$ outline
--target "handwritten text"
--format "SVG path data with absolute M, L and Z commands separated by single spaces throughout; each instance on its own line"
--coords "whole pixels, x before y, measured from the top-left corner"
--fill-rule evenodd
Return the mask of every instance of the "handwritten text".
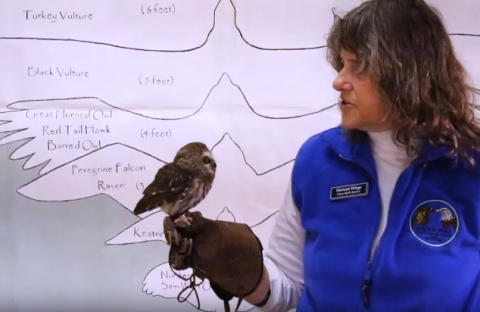
M 176 8 L 174 4 L 169 5 L 165 6 L 160 5 L 157 3 L 150 5 L 141 5 L 140 10 L 143 15 L 148 14 L 175 14 Z
M 126 164 L 118 162 L 113 165 L 109 166 L 80 167 L 76 164 L 71 165 L 71 175 L 87 175 L 96 176 L 101 173 L 110 174 L 116 174 L 123 173 L 136 172 L 147 171 L 146 166 L 142 165 L 138 165 L 127 163 Z
M 59 20 L 65 21 L 72 20 L 93 20 L 93 14 L 89 13 L 85 14 L 86 13 L 80 13 L 73 11 L 47 12 L 43 10 L 39 11 L 29 10 L 23 10 L 25 13 L 25 20 L 42 20 L 49 21 L 55 24 Z
M 72 77 L 89 78 L 90 74 L 88 71 L 82 71 L 76 70 L 71 67 L 67 69 L 59 67 L 54 67 L 50 66 L 48 67 L 42 68 L 38 66 L 28 66 L 27 75 L 30 77 L 35 77 L 39 76 L 44 77 L 50 77 L 57 76 L 63 78 L 68 77 Z
M 63 109 L 59 110 L 43 110 L 29 109 L 25 111 L 25 118 L 52 119 L 90 119 L 94 120 L 111 119 L 113 118 L 113 110 L 88 110 L 84 111 L 74 110 L 67 110 Z

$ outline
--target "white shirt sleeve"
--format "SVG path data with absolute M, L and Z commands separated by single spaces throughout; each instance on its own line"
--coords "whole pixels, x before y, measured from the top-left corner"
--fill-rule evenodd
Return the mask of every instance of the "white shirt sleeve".
M 266 304 L 261 307 L 257 307 L 258 310 L 266 312 L 281 312 L 288 311 L 298 306 L 301 294 L 304 286 L 303 263 L 303 254 L 305 235 L 305 231 L 301 223 L 300 213 L 293 200 L 290 181 L 288 185 L 283 204 L 278 214 L 268 245 L 265 249 L 264 256 L 264 264 L 268 271 L 270 278 L 271 294 Z

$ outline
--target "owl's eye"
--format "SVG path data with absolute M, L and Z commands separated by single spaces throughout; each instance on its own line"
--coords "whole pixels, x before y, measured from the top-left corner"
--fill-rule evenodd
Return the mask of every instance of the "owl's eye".
M 203 163 L 205 164 L 209 164 L 211 162 L 210 158 L 209 158 L 205 156 L 202 158 Z

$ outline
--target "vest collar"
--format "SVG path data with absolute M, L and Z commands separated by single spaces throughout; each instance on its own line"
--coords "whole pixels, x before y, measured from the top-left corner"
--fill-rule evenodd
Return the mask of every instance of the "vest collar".
M 344 129 L 341 125 L 329 131 L 326 131 L 322 137 L 337 154 L 342 158 L 348 160 L 354 160 L 366 157 L 368 155 L 372 155 L 370 144 L 368 141 L 357 143 L 353 143 L 348 140 L 345 135 Z M 451 149 L 444 146 L 434 146 L 425 142 L 423 149 L 423 155 L 413 161 L 414 163 L 421 162 L 427 162 L 439 159 L 447 156 Z M 454 160 L 456 164 L 459 160 Z

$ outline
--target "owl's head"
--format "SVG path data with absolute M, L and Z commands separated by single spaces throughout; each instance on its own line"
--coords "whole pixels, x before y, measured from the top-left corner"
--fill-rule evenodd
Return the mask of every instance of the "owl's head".
M 216 169 L 216 162 L 214 158 L 212 153 L 206 145 L 206 144 L 199 142 L 191 142 L 180 148 L 176 155 L 174 159 L 174 163 L 183 170 L 188 171 L 194 174 L 200 175 L 206 178 L 212 179 L 215 177 Z

